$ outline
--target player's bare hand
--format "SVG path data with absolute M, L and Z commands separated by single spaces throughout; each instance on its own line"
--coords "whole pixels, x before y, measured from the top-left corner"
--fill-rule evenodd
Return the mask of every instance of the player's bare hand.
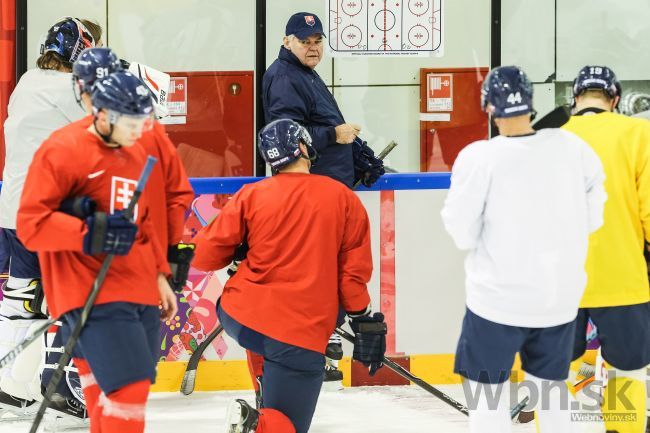
M 170 320 L 175 316 L 178 310 L 177 301 L 176 295 L 171 288 L 168 282 L 166 277 L 162 274 L 158 274 L 158 285 L 161 303 L 161 320 L 165 321 Z
M 351 143 L 354 139 L 361 131 L 361 126 L 357 124 L 345 123 L 335 127 L 336 135 L 336 142 L 340 144 L 347 144 Z

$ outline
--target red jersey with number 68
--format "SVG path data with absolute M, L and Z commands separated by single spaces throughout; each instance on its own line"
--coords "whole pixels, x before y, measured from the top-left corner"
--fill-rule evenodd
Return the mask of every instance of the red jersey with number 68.
M 246 238 L 250 248 L 238 271 L 225 285 L 220 305 L 231 317 L 248 327 L 279 341 L 322 353 L 335 327 L 340 305 L 348 312 L 363 311 L 370 303 L 367 286 L 372 270 L 372 264 L 368 217 L 358 197 L 343 184 L 324 176 L 299 173 L 282 173 L 251 185 L 245 185 L 227 204 L 211 224 L 203 228 L 194 239 L 196 250 L 193 266 L 204 271 L 219 270 L 231 262 L 235 248 Z

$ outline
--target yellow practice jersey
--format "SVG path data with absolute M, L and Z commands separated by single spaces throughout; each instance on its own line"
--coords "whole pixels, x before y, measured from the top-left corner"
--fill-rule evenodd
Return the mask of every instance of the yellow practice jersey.
M 605 189 L 608 196 L 604 210 L 604 225 L 590 236 L 587 261 L 585 266 L 588 276 L 587 286 L 581 302 L 581 308 L 632 305 L 650 301 L 650 291 L 647 268 L 643 253 L 645 239 L 650 241 L 650 121 L 607 112 L 573 117 L 562 127 L 576 134 L 588 143 L 600 157 L 606 175 Z

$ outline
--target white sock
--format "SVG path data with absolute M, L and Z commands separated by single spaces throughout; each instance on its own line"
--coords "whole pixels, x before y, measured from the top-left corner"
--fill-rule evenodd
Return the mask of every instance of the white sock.
M 467 380 L 463 387 L 469 386 L 474 402 L 475 408 L 470 408 L 469 417 L 470 433 L 510 433 L 512 428 L 512 422 L 510 418 L 510 390 L 509 382 L 498 384 L 485 384 Z M 465 392 L 469 391 L 465 388 Z
M 539 433 L 554 433 L 558 432 L 569 433 L 580 432 L 578 423 L 572 421 L 570 409 L 574 403 L 575 399 L 568 390 L 565 381 L 551 381 L 538 378 L 526 372 L 525 380 L 531 382 L 535 387 L 537 392 L 538 400 L 536 408 Z

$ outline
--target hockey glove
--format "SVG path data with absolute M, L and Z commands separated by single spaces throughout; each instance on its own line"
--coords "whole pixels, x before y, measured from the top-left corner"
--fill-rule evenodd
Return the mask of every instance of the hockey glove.
M 96 212 L 92 215 L 86 218 L 86 223 L 88 230 L 83 240 L 83 253 L 90 255 L 103 254 L 125 255 L 129 252 L 135 240 L 137 229 L 137 225 L 126 218 L 120 210 L 114 214 L 107 214 L 103 212 Z
M 72 197 L 65 200 L 61 203 L 59 211 L 79 218 L 84 219 L 94 214 L 96 207 L 96 202 L 90 198 L 86 196 L 82 196 L 78 197 Z
M 371 316 L 369 315 L 350 318 L 350 325 L 355 335 L 353 354 L 353 359 L 359 361 L 369 368 L 369 373 L 372 377 L 379 368 L 383 367 L 383 360 L 386 349 L 386 341 L 387 327 L 384 321 L 384 315 L 381 313 L 375 313 Z
M 195 244 L 186 244 L 181 243 L 169 246 L 168 251 L 168 260 L 172 274 L 169 282 L 173 290 L 180 294 L 185 285 L 188 277 L 191 261 L 194 256 Z
M 361 140 L 357 137 L 352 144 L 354 168 L 355 172 L 355 183 L 359 181 L 365 186 L 368 187 L 372 186 L 385 172 L 383 161 L 375 156 L 373 151 L 367 144 L 367 142 Z
M 233 277 L 236 273 L 241 262 L 246 258 L 249 247 L 246 240 L 238 246 L 235 250 L 233 258 L 233 262 L 229 265 L 227 269 L 227 273 L 229 277 Z

